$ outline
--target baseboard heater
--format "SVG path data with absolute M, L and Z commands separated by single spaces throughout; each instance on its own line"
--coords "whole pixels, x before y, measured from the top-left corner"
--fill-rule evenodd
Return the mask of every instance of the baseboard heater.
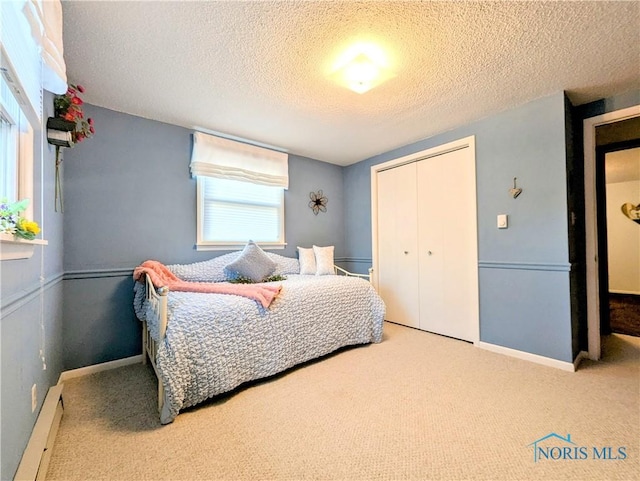
M 39 415 L 33 429 L 32 434 L 23 454 L 21 461 L 13 481 L 44 481 L 51 456 L 54 442 L 63 413 L 63 401 L 62 396 L 63 384 L 59 384 L 50 388 L 45 399 Z

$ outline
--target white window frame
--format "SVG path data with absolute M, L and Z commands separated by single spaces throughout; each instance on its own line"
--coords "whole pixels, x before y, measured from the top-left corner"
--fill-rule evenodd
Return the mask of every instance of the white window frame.
M 38 44 L 33 37 L 27 16 L 21 8 L 22 2 L 0 2 L 0 75 L 2 79 L 0 86 L 0 102 L 4 118 L 18 131 L 17 135 L 10 135 L 11 141 L 16 144 L 11 159 L 2 158 L 2 162 L 16 162 L 17 190 L 15 197 L 7 200 L 12 202 L 28 198 L 30 202 L 27 208 L 21 215 L 30 220 L 36 220 L 43 229 L 43 218 L 36 219 L 34 213 L 34 166 L 36 151 L 36 146 L 40 146 L 39 160 L 42 160 L 41 138 L 43 110 L 42 99 L 42 60 Z M 32 257 L 35 245 L 47 245 L 47 241 L 40 239 L 27 240 L 8 234 L 0 234 L 0 261 L 26 259 Z M 12 159 L 14 151 L 16 158 Z
M 34 130 L 31 123 L 13 95 L 6 95 L 4 90 L 0 103 L 1 115 L 11 125 L 11 129 L 17 131 L 13 136 L 10 132 L 11 139 L 15 144 L 16 148 L 12 149 L 13 159 L 6 159 L 7 162 L 15 162 L 15 180 L 17 187 L 16 198 L 7 199 L 10 203 L 27 198 L 31 201 L 21 215 L 30 220 L 34 220 L 33 175 L 34 153 Z M 0 260 L 5 261 L 10 260 L 27 259 L 33 256 L 35 245 L 48 245 L 48 241 L 41 239 L 26 240 L 7 234 L 0 234 Z M 8 115 L 8 110 L 15 112 L 15 118 Z M 14 101 L 15 105 L 5 108 Z M 17 104 L 18 110 L 13 109 Z M 5 88 L 4 83 L 0 88 Z
M 237 250 L 244 247 L 249 239 L 241 239 L 231 242 L 217 242 L 204 239 L 203 226 L 203 221 L 205 213 L 204 176 L 197 176 L 196 185 L 197 204 L 196 213 L 197 220 L 196 237 L 196 250 L 201 251 L 228 250 Z M 259 246 L 265 249 L 283 249 L 286 247 L 285 230 L 285 217 L 284 194 L 284 188 L 282 190 L 279 213 L 279 224 L 280 228 L 278 241 L 274 242 L 263 242 L 255 241 Z M 216 179 L 211 176 L 210 179 Z
M 19 168 L 17 160 L 18 138 L 18 130 L 15 118 L 9 113 L 6 105 L 0 97 L 0 149 L 1 173 L 2 177 L 0 181 L 4 184 L 0 186 L 0 198 L 5 198 L 12 200 L 16 198 L 19 190 L 17 173 Z M 6 158 L 14 158 L 13 162 L 3 160 Z
M 14 181 L 17 185 L 16 198 L 9 198 L 8 201 L 13 202 L 27 198 L 30 200 L 29 205 L 22 215 L 26 218 L 33 219 L 33 174 L 34 152 L 34 130 L 25 113 L 3 78 L 2 77 L 1 84 L 2 94 L 0 98 L 0 115 L 11 125 L 11 129 L 17 131 L 14 137 L 15 145 L 14 151 L 15 157 L 15 177 Z M 6 160 L 11 163 L 11 158 Z

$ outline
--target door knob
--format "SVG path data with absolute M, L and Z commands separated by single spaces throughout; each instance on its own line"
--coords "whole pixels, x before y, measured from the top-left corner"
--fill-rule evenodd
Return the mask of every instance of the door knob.
M 404 253 L 406 256 L 409 252 L 405 250 Z
M 432 255 L 432 251 L 428 251 L 428 255 L 431 256 Z

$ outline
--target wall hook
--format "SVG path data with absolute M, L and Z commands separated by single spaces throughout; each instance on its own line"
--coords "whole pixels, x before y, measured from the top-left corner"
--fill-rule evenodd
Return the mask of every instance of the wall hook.
M 509 189 L 509 193 L 514 199 L 518 197 L 522 192 L 522 190 L 521 188 L 517 188 L 516 182 L 517 178 L 515 177 L 514 176 L 513 183 L 513 188 Z

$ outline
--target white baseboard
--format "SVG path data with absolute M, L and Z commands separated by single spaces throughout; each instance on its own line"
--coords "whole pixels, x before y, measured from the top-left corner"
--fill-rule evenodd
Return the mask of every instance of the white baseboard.
M 616 290 L 611 289 L 610 288 L 609 293 L 617 294 L 634 295 L 640 295 L 640 292 L 636 291 Z
M 62 399 L 63 385 L 57 385 L 50 388 L 46 396 L 27 445 L 23 454 L 13 481 L 41 481 L 45 480 L 48 466 L 59 425 L 63 414 L 63 406 Z
M 473 344 L 480 348 L 497 353 L 551 367 L 567 371 L 574 372 L 576 368 L 573 362 L 562 361 L 551 358 L 509 348 L 493 344 L 488 343 L 481 341 L 479 341 Z
M 58 382 L 60 384 L 70 379 L 76 378 L 103 371 L 117 368 L 133 364 L 141 363 L 143 359 L 143 354 L 107 362 L 84 367 L 66 371 L 63 371 L 60 375 Z

